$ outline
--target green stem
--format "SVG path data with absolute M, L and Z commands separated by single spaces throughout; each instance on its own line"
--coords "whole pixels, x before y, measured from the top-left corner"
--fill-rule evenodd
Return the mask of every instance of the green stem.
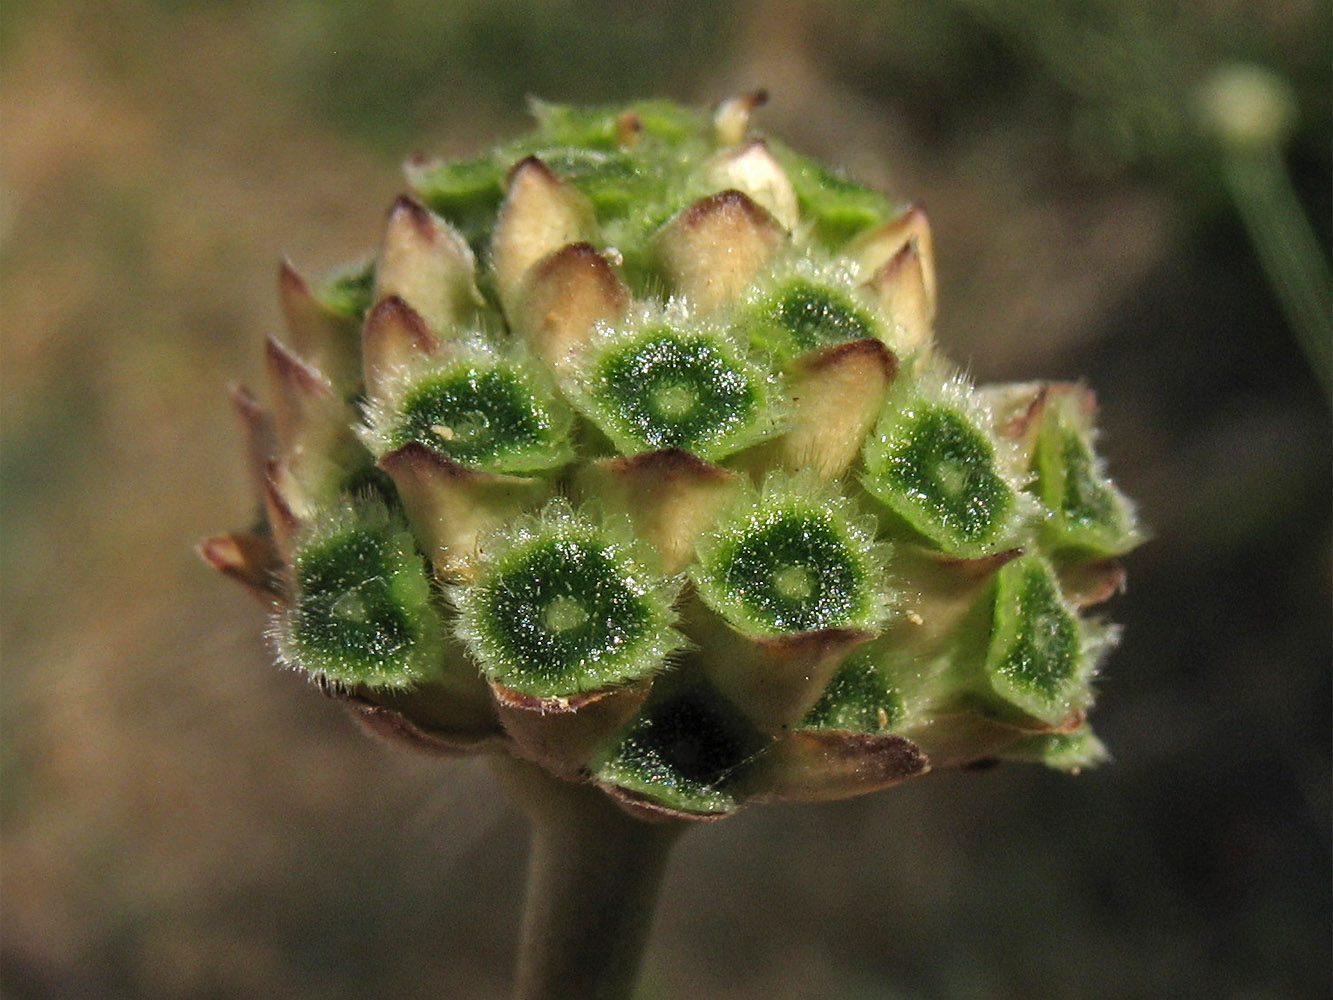
M 1314 373 L 1327 395 L 1333 398 L 1333 344 L 1330 327 L 1333 323 L 1333 284 L 1317 240 L 1290 181 L 1279 149 L 1232 152 L 1226 159 L 1226 179 L 1239 212 L 1267 278 Z
M 514 1000 L 627 1000 L 632 994 L 649 933 L 654 906 L 671 847 L 684 827 L 683 822 L 647 822 L 630 817 L 596 788 L 561 781 L 534 766 L 504 758 L 500 769 L 506 788 L 531 819 L 533 829 L 528 886 Z

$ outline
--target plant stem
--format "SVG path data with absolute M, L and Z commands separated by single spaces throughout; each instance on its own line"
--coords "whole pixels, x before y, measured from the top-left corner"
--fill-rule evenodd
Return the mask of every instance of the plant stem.
M 1333 398 L 1333 348 L 1330 325 L 1333 320 L 1333 286 L 1319 244 L 1290 180 L 1279 149 L 1232 152 L 1226 160 L 1226 180 L 1261 265 L 1298 342 L 1326 396 Z
M 497 761 L 507 790 L 532 821 L 530 865 L 514 1000 L 626 1000 L 631 996 L 648 937 L 654 906 L 671 847 L 686 825 L 678 821 L 648 822 L 632 818 L 594 787 L 564 782 L 531 765 L 508 758 Z

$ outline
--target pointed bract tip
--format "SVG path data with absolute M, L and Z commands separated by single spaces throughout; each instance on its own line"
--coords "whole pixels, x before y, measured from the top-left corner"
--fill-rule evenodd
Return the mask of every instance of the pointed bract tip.
M 489 685 L 497 706 L 502 726 L 520 755 L 546 768 L 566 780 L 586 781 L 586 765 L 600 746 L 634 716 L 646 699 L 653 683 L 650 679 L 640 683 L 559 697 L 541 697 L 517 691 L 491 680 Z
M 313 299 L 309 284 L 296 268 L 289 258 L 284 257 L 279 261 L 278 276 L 280 294 L 285 304 L 289 297 L 298 295 Z
M 928 772 L 931 766 L 919 747 L 907 738 L 891 734 L 829 729 L 797 729 L 779 735 L 765 763 L 772 786 L 757 798 L 761 801 L 788 802 L 830 801 L 864 794 L 895 785 Z
M 505 742 L 502 736 L 490 733 L 445 732 L 423 726 L 403 714 L 360 695 L 343 693 L 331 688 L 325 692 L 343 703 L 354 720 L 369 734 L 401 748 L 434 755 L 452 757 L 473 754 L 483 750 L 502 748 Z
M 399 477 L 408 476 L 426 484 L 451 482 L 476 485 L 483 488 L 508 489 L 531 489 L 540 487 L 542 480 L 534 477 L 488 471 L 464 464 L 417 441 L 411 441 L 383 455 L 377 462 L 378 467 L 395 479 L 401 489 L 405 488 L 404 481 Z
M 598 786 L 624 811 L 639 821 L 660 823 L 681 821 L 696 822 L 712 822 L 731 816 L 739 806 L 715 811 L 690 811 L 669 806 L 639 793 L 608 782 L 597 782 Z
M 319 371 L 296 356 L 275 338 L 269 337 L 266 346 L 266 361 L 278 440 L 285 453 L 296 462 L 326 463 L 333 460 L 338 442 L 352 434 L 346 425 L 345 407 L 333 384 Z
M 399 475 L 406 474 L 420 479 L 433 478 L 461 480 L 479 477 L 485 474 L 460 463 L 418 441 L 412 441 L 383 455 L 376 464 L 396 480 Z
M 1122 564 L 1113 558 L 1059 567 L 1058 571 L 1062 592 L 1077 607 L 1082 608 L 1099 604 L 1124 591 L 1127 579 L 1127 574 Z
M 714 128 L 717 141 L 724 145 L 735 145 L 743 141 L 747 133 L 750 115 L 754 110 L 767 102 L 769 93 L 761 88 L 721 102 L 714 115 Z
M 926 275 L 917 237 L 913 235 L 891 258 L 875 271 L 867 285 L 896 326 L 903 347 L 913 352 L 926 346 L 931 342 L 936 308 L 933 295 L 928 288 Z
M 530 153 L 513 164 L 502 179 L 502 188 L 507 194 L 516 183 L 539 182 L 545 184 L 558 185 L 563 183 L 539 156 Z
M 816 372 L 833 368 L 853 367 L 869 369 L 876 372 L 886 381 L 892 381 L 898 369 L 898 359 L 892 350 L 881 341 L 870 337 L 829 345 L 801 356 L 799 367 L 806 372 Z
M 589 242 L 581 241 L 567 244 L 553 251 L 535 265 L 531 279 L 534 284 L 538 282 L 569 282 L 578 274 L 585 274 L 594 280 L 608 307 L 623 308 L 628 305 L 629 292 L 610 261 Z
M 409 186 L 415 190 L 422 190 L 426 185 L 431 175 L 443 165 L 443 161 L 439 157 L 420 151 L 416 151 L 404 161 L 403 170 Z
M 375 277 L 375 300 L 397 295 L 413 306 L 430 329 L 444 335 L 464 322 L 482 301 L 476 286 L 476 266 L 473 253 L 463 236 L 446 221 L 411 196 L 401 195 L 390 212 Z
M 788 176 L 763 139 L 756 139 L 718 154 L 711 163 L 708 172 L 709 181 L 716 186 L 743 191 L 765 209 L 787 230 L 793 230 L 799 221 L 800 214 L 798 196 Z
M 658 558 L 660 571 L 667 576 L 684 570 L 693 559 L 698 536 L 714 522 L 717 512 L 740 484 L 740 474 L 707 461 L 680 447 L 596 460 L 587 469 L 591 494 L 613 509 L 629 514 L 637 535 L 646 541 Z
M 686 207 L 677 218 L 683 226 L 693 229 L 720 220 L 725 220 L 734 225 L 743 223 L 756 228 L 770 228 L 773 221 L 768 213 L 746 193 L 734 188 L 728 188 L 697 200 Z
M 332 386 L 322 374 L 299 358 L 274 336 L 270 335 L 266 341 L 266 358 L 268 370 L 277 390 L 285 398 L 317 397 L 330 396 L 333 391 Z
M 437 578 L 443 581 L 467 580 L 476 576 L 480 536 L 512 520 L 547 494 L 548 486 L 544 479 L 495 473 L 466 466 L 414 440 L 382 456 L 377 464 L 393 481 L 405 513 L 422 551 L 429 555 Z
M 937 296 L 937 282 L 934 264 L 933 245 L 930 224 L 924 209 L 919 204 L 913 204 L 900 214 L 868 229 L 852 239 L 845 249 L 846 253 L 859 261 L 866 272 L 874 274 L 900 253 L 909 242 L 915 241 L 915 253 L 919 259 L 923 286 L 932 316 Z
M 439 341 L 432 335 L 420 314 L 402 298 L 391 294 L 377 303 L 368 314 L 363 331 L 362 352 L 363 374 L 367 395 L 373 398 L 382 393 L 386 375 L 392 371 L 408 365 L 415 359 L 431 355 L 440 347 Z
M 390 225 L 397 219 L 409 220 L 418 230 L 423 238 L 428 239 L 433 237 L 435 230 L 432 213 L 418 200 L 411 195 L 403 193 L 396 198 L 387 214 Z
M 977 557 L 962 557 L 922 547 L 920 552 L 929 560 L 939 565 L 956 571 L 965 577 L 978 580 L 987 578 L 1012 561 L 1024 555 L 1025 551 L 1022 547 L 1010 548 Z
M 301 514 L 305 512 L 305 502 L 299 486 L 285 463 L 275 460 L 267 463 L 263 483 L 263 502 L 267 523 L 277 550 L 284 563 L 290 563 L 296 537 L 301 528 L 302 522 Z
M 1036 432 L 1054 383 L 1044 382 L 1004 390 L 1003 395 L 995 397 L 992 407 L 996 415 L 996 434 L 1017 441 L 1028 441 Z
M 262 418 L 264 411 L 257 398 L 248 387 L 240 383 L 232 383 L 227 390 L 234 409 L 245 424 L 251 424 L 255 421 Z
M 265 410 L 247 387 L 234 383 L 229 390 L 233 410 L 244 434 L 248 462 L 252 480 L 261 490 L 264 476 L 265 463 L 275 455 L 278 447 L 276 427 L 272 415 Z
M 360 374 L 355 355 L 355 342 L 359 334 L 359 318 L 340 312 L 326 304 L 304 276 L 285 258 L 278 266 L 278 286 L 280 303 L 289 340 L 295 351 L 304 361 L 319 368 L 323 375 L 342 390 L 353 391 Z
M 368 337 L 386 336 L 391 334 L 404 336 L 418 352 L 428 353 L 437 348 L 438 342 L 428 329 L 419 313 L 400 296 L 390 295 L 376 304 L 368 315 L 366 327 Z
M 783 660 L 825 655 L 832 652 L 845 652 L 873 639 L 877 633 L 864 629 L 849 627 L 831 627 L 806 632 L 752 637 L 752 641 L 768 656 L 776 660 Z
M 503 308 L 513 315 L 521 289 L 531 267 L 551 253 L 569 244 L 585 242 L 593 231 L 594 215 L 591 206 L 582 194 L 559 178 L 538 158 L 529 155 L 514 166 L 507 177 L 505 196 L 499 208 L 492 238 L 491 261 Z
M 632 111 L 625 111 L 617 117 L 616 124 L 617 141 L 621 147 L 628 147 L 637 142 L 643 132 L 643 123 L 639 115 Z
M 702 309 L 711 310 L 719 307 L 740 293 L 775 254 L 787 232 L 773 216 L 742 191 L 730 188 L 696 200 L 663 225 L 656 238 L 659 258 L 664 273 L 674 290 Z
M 790 469 L 813 468 L 821 478 L 830 479 L 845 473 L 859 453 L 866 434 L 873 425 L 899 367 L 896 355 L 882 342 L 872 337 L 825 346 L 799 356 L 791 368 L 789 382 L 793 402 L 785 433 L 771 445 L 780 463 Z
M 611 467 L 621 474 L 633 476 L 648 476 L 675 479 L 708 480 L 722 482 L 730 480 L 735 475 L 728 470 L 705 460 L 685 449 L 674 447 L 610 459 Z
M 511 321 L 516 332 L 553 368 L 560 370 L 568 366 L 577 350 L 590 338 L 597 322 L 613 322 L 625 313 L 631 294 L 612 264 L 588 242 L 568 243 L 533 264 L 511 311 Z
M 196 547 L 196 551 L 209 566 L 243 585 L 266 605 L 271 606 L 281 602 L 283 598 L 277 575 L 280 565 L 279 557 L 271 538 L 253 533 L 228 533 L 203 539 Z
M 608 689 L 586 692 L 576 692 L 566 696 L 543 697 L 515 690 L 491 679 L 489 685 L 498 703 L 503 707 L 538 713 L 542 715 L 555 714 L 559 715 L 576 713 L 588 706 L 600 701 L 615 693 L 615 689 Z

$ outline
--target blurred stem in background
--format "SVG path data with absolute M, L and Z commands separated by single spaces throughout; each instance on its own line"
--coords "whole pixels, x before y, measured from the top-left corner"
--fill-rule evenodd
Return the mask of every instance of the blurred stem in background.
M 1221 139 L 1224 179 L 1267 279 L 1294 334 L 1326 396 L 1333 399 L 1333 278 L 1285 166 L 1284 149 L 1296 121 L 1296 102 L 1286 83 L 1274 74 L 1255 66 L 1235 65 L 1219 70 L 1204 86 L 1201 103 L 1204 122 Z
M 1168 7 L 1142 8 L 1112 0 L 1093 0 L 1078 4 L 1047 0 L 1016 4 L 1003 0 L 954 0 L 958 7 L 1036 55 L 1051 79 L 1091 108 L 1100 108 L 1099 151 L 1114 160 L 1192 158 L 1199 129 L 1221 140 L 1220 178 L 1238 213 L 1270 287 L 1326 398 L 1333 399 L 1333 276 L 1287 168 L 1284 155 L 1299 122 L 1298 96 L 1285 79 L 1257 65 L 1234 63 L 1210 72 L 1199 91 L 1201 99 L 1193 110 L 1186 99 L 1189 77 L 1201 69 L 1190 56 L 1189 21 Z M 1189 120 L 1190 110 L 1200 111 L 1197 120 Z

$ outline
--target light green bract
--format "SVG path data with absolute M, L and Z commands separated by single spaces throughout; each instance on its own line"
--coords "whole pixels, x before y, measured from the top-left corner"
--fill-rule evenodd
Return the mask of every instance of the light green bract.
M 489 351 L 473 349 L 451 363 L 397 376 L 390 392 L 367 405 L 368 426 L 365 435 L 370 446 L 381 454 L 415 441 L 458 463 L 493 472 L 529 473 L 558 468 L 575 457 L 568 438 L 572 422 L 567 406 L 556 397 L 549 375 L 517 362 L 502 360 Z
M 537 399 L 520 372 L 513 369 L 464 367 L 425 379 L 413 386 L 402 402 L 401 421 L 394 432 L 397 445 L 416 440 L 462 463 L 503 471 L 532 471 L 564 464 L 572 455 L 567 442 L 558 434 L 550 403 Z
M 890 731 L 906 717 L 906 710 L 902 694 L 879 668 L 871 655 L 858 651 L 845 661 L 802 721 L 802 727 L 874 733 Z
M 1037 733 L 1024 738 L 1006 750 L 1004 759 L 1046 764 L 1050 768 L 1076 774 L 1084 768 L 1093 767 L 1105 762 L 1109 759 L 1108 751 L 1100 739 L 1084 724 L 1069 732 Z
M 1112 483 L 1097 449 L 1093 397 L 1075 382 L 974 385 L 934 342 L 939 285 L 928 218 L 754 130 L 755 94 L 701 112 L 657 100 L 589 109 L 537 103 L 533 131 L 460 162 L 414 156 L 375 254 L 324 281 L 308 281 L 287 264 L 278 273 L 286 336 L 269 340 L 264 361 L 270 407 L 237 390 L 263 523 L 206 540 L 204 558 L 267 602 L 280 658 L 319 682 L 379 735 L 436 751 L 509 754 L 566 781 L 590 784 L 638 817 L 713 819 L 751 802 L 816 801 L 862 794 L 926 773 L 1012 756 L 1074 771 L 1106 756 L 1087 723 L 1099 664 L 1117 635 L 1089 610 L 1119 593 L 1125 574 L 1118 560 L 1142 539 L 1132 506 Z

